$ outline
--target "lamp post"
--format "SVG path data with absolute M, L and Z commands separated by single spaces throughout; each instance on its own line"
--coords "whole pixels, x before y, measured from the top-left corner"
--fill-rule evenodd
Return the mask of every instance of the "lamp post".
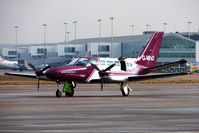
M 98 51 L 99 49 L 99 54 L 98 55 L 102 54 L 100 53 L 101 51 L 101 21 L 103 20 L 99 19 L 96 21 L 99 22 L 99 47 Z
M 65 22 L 63 23 L 65 27 L 64 38 L 65 36 L 65 45 L 64 52 L 66 58 L 66 49 L 65 51 L 66 47 L 66 40 L 67 28 L 67 24 L 69 24 Z
M 188 21 L 188 35 L 190 39 L 190 25 L 193 23 L 190 21 Z
M 166 27 L 167 23 L 165 22 L 163 23 L 164 29 L 164 33 L 166 31 Z
M 148 28 L 151 26 L 148 24 L 146 25 L 147 29 L 147 35 L 148 33 Z
M 111 56 L 113 59 L 113 22 L 114 18 L 112 17 L 110 18 L 111 22 Z
M 18 26 L 14 26 L 15 30 L 15 38 L 16 36 L 15 40 L 16 38 L 15 43 L 16 47 L 15 45 L 16 53 L 16 58 L 18 58 L 18 51 L 17 47 L 18 39 L 18 29 L 19 27 Z
M 69 41 L 69 36 L 70 32 L 67 32 L 67 41 Z
M 132 35 L 134 35 L 134 25 L 131 25 L 132 29 Z
M 76 41 L 76 27 L 77 21 L 73 21 L 74 25 L 74 34 L 75 46 L 75 54 L 76 52 L 76 44 L 77 46 Z
M 198 26 L 198 33 L 199 31 L 199 24 Z
M 44 62 L 44 68 L 46 65 L 46 59 L 45 61 L 46 57 L 46 45 L 45 47 L 46 43 L 46 30 L 47 24 L 43 24 L 42 27 L 43 25 L 44 35 L 44 54 L 43 58 Z

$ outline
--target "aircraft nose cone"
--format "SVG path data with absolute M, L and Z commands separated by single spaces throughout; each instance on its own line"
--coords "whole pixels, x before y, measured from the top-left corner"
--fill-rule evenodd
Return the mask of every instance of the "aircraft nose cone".
M 59 74 L 59 72 L 54 68 L 50 68 L 52 69 L 48 69 L 45 73 L 46 77 L 51 80 L 57 80 L 57 78 Z

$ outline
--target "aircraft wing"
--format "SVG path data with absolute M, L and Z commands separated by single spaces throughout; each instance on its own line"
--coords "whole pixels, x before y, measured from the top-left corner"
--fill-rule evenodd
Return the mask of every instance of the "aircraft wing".
M 115 75 L 115 77 L 119 77 L 120 74 L 121 77 L 125 77 L 123 78 L 119 78 L 115 79 L 110 75 L 104 78 L 103 81 L 104 83 L 118 83 L 126 81 L 126 82 L 147 80 L 161 78 L 171 77 L 173 76 L 186 75 L 191 73 L 189 72 L 173 73 L 164 73 L 158 74 L 142 75 L 134 75 L 130 74 L 132 75 L 129 74 L 127 77 L 127 73 L 126 75 L 123 71 L 123 73 L 116 73 L 119 75 Z M 90 83 L 101 83 L 102 81 L 101 79 L 93 79 L 95 80 L 91 80 Z M 113 73 L 108 73 L 111 74 Z
M 147 80 L 160 78 L 173 77 L 171 76 L 185 75 L 190 74 L 190 72 L 184 72 L 180 73 L 168 73 L 158 74 L 144 75 L 140 75 L 132 76 L 128 77 L 128 81 L 136 81 Z
M 37 78 L 36 74 L 28 73 L 17 73 L 7 72 L 9 73 L 4 73 L 5 75 L 9 75 L 21 77 L 31 78 L 35 78 L 36 79 Z M 47 80 L 49 79 L 43 76 L 40 76 L 39 79 L 43 80 Z

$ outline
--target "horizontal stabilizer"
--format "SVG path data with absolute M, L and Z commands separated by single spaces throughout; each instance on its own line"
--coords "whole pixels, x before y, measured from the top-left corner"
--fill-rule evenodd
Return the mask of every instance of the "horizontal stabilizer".
M 147 72 L 159 71 L 160 70 L 168 68 L 179 65 L 179 64 L 183 64 L 187 62 L 186 60 L 182 59 L 182 60 L 170 63 L 162 65 L 149 68 L 145 69 Z

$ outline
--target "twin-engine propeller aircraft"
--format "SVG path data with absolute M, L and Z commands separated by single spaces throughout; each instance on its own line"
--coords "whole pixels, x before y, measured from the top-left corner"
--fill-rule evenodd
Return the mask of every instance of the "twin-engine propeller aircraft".
M 155 32 L 152 36 L 145 48 L 141 54 L 141 55 L 136 58 L 129 58 L 125 57 L 115 58 L 108 58 L 86 57 L 78 58 L 73 60 L 68 65 L 51 68 L 48 66 L 40 70 L 36 70 L 36 69 L 31 63 L 30 65 L 36 73 L 34 74 L 10 73 L 4 73 L 10 75 L 20 76 L 34 78 L 38 78 L 38 91 L 39 89 L 39 80 L 47 80 L 56 81 L 57 86 L 56 97 L 60 97 L 64 91 L 66 96 L 74 96 L 74 88 L 76 87 L 76 83 L 101 83 L 101 90 L 103 90 L 103 83 L 116 83 L 120 84 L 120 89 L 123 96 L 128 96 L 131 90 L 128 85 L 129 83 L 134 81 L 152 79 L 172 76 L 181 75 L 185 75 L 189 72 L 175 73 L 169 73 L 159 74 L 145 75 L 153 71 L 160 70 L 188 62 L 182 58 L 182 60 L 163 65 L 157 66 L 156 65 L 157 60 L 161 43 L 163 36 L 163 32 Z M 60 86 L 61 83 L 64 83 L 63 89 L 61 91 Z

